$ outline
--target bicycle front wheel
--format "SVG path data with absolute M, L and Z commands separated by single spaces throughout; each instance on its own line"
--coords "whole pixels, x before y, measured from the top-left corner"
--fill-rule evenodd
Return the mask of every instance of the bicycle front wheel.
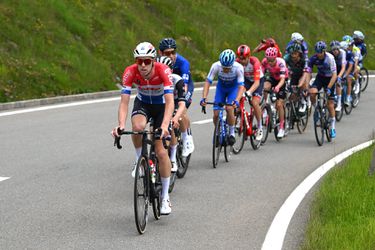
M 361 79 L 360 77 L 361 83 L 361 92 L 364 92 L 368 85 L 369 78 L 369 74 L 367 69 L 363 67 L 360 69 L 360 73 L 362 77 Z
M 215 127 L 213 137 L 212 157 L 213 168 L 214 167 L 215 169 L 217 165 L 219 160 L 219 156 L 221 151 L 222 146 L 220 142 L 220 132 L 221 128 L 220 121 L 218 118 L 218 120 Z
M 269 105 L 266 105 L 262 107 L 262 118 L 263 136 L 261 143 L 262 145 L 266 143 L 268 136 L 269 133 L 272 129 L 271 125 L 272 127 L 271 121 L 272 113 L 271 109 Z
M 314 125 L 315 137 L 317 142 L 319 146 L 322 146 L 324 142 L 324 135 L 325 127 L 323 115 L 320 107 L 318 106 L 317 106 L 314 112 Z
M 244 120 L 242 118 L 242 112 L 238 111 L 240 112 L 235 112 L 237 113 L 235 119 L 235 136 L 236 142 L 233 146 L 232 149 L 234 154 L 239 154 L 242 150 L 243 148 L 246 135 L 246 128 Z
M 259 149 L 261 144 L 261 140 L 259 141 L 256 140 L 256 133 L 258 129 L 257 125 L 257 121 L 253 114 L 253 116 L 249 119 L 251 120 L 250 124 L 251 122 L 250 126 L 252 126 L 252 133 L 250 137 L 250 141 L 253 149 L 255 150 Z
M 149 182 L 150 182 L 149 173 L 149 166 L 146 157 L 141 156 L 138 161 L 136 168 L 134 184 L 134 204 L 135 222 L 138 232 L 142 235 L 145 231 L 148 218 L 148 209 L 150 197 Z
M 191 155 L 190 153 L 187 157 L 183 157 L 182 154 L 182 145 L 179 145 L 177 149 L 177 157 L 176 155 L 178 165 L 178 169 L 176 174 L 178 178 L 183 178 L 185 175 L 190 161 Z
M 300 134 L 304 133 L 305 129 L 306 130 L 308 122 L 308 116 L 309 118 L 308 112 L 309 112 L 307 108 L 306 108 L 305 112 L 302 113 L 298 112 L 299 113 L 295 116 L 298 116 L 297 127 L 298 130 Z

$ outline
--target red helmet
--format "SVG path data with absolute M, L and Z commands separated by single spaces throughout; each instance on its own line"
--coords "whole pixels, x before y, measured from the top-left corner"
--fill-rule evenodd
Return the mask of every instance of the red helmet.
M 236 53 L 238 57 L 242 56 L 243 57 L 247 57 L 251 55 L 251 51 L 249 46 L 245 45 L 240 45 L 238 48 Z
M 265 56 L 271 58 L 276 58 L 278 54 L 278 51 L 276 47 L 269 47 L 265 52 Z
M 267 48 L 268 47 L 275 47 L 276 42 L 275 41 L 273 38 L 268 38 L 266 41 Z

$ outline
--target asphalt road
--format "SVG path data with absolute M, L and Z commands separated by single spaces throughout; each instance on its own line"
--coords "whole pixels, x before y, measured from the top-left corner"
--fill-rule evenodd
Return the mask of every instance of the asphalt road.
M 337 124 L 337 137 L 333 143 L 327 143 L 320 147 L 316 144 L 311 121 L 305 134 L 301 135 L 294 129 L 283 142 L 277 143 L 272 135 L 264 146 L 257 151 L 252 150 L 249 141 L 240 155 L 232 156 L 228 164 L 221 158 L 217 170 L 211 167 L 211 140 L 213 123 L 196 124 L 192 126 L 195 143 L 195 151 L 185 178 L 179 179 L 171 196 L 173 206 L 172 214 L 156 221 L 150 216 L 146 234 L 139 236 L 134 225 L 133 201 L 133 180 L 131 176 L 131 164 L 134 159 L 134 152 L 130 139 L 122 139 L 124 150 L 114 149 L 110 131 L 116 124 L 118 100 L 5 116 L 0 117 L 0 249 L 217 249 L 260 249 L 273 218 L 287 197 L 301 181 L 320 165 L 340 152 L 372 138 L 375 127 L 374 97 L 375 93 L 375 81 L 371 77 L 370 85 L 362 97 L 359 107 Z M 308 194 L 292 219 L 284 243 L 284 249 L 297 249 L 303 237 L 312 195 Z M 190 113 L 193 122 L 211 118 L 211 112 L 205 115 L 200 112 L 199 103 L 202 91 L 196 91 Z

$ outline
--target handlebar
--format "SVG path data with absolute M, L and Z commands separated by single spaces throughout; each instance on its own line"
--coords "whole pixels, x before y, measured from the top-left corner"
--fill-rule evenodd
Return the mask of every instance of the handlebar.
M 215 105 L 220 107 L 229 106 L 233 106 L 232 104 L 224 103 L 207 102 L 206 102 L 205 102 L 207 106 L 207 104 L 210 105 Z M 202 111 L 205 115 L 206 113 L 206 107 L 204 106 L 202 106 Z
M 129 131 L 121 130 L 119 127 L 117 131 L 120 136 L 114 138 L 114 147 L 115 145 L 118 149 L 122 149 L 122 146 L 120 142 L 121 138 L 121 135 L 146 135 L 150 134 L 155 135 L 155 139 L 160 139 L 162 130 L 159 128 L 154 131 L 142 130 L 144 131 Z M 170 141 L 171 139 L 170 135 L 169 137 L 165 138 L 161 138 L 163 143 L 163 145 L 166 149 L 168 147 L 166 143 L 166 141 Z

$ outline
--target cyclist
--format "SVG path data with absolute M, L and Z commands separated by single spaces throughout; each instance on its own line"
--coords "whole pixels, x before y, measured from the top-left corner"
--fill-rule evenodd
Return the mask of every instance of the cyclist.
M 359 67 L 359 62 L 362 61 L 362 56 L 359 48 L 354 45 L 354 41 L 352 37 L 348 35 L 343 36 L 343 41 L 347 42 L 348 45 L 347 50 L 347 54 L 351 52 L 354 62 L 352 72 L 348 73 L 350 74 L 346 74 L 347 78 L 348 89 L 347 91 L 348 95 L 346 100 L 345 101 L 345 105 L 351 105 L 352 97 L 351 98 L 351 93 L 352 89 L 357 93 L 360 91 L 359 86 L 359 84 L 357 80 L 358 79 Z M 353 89 L 352 86 L 353 86 L 352 81 L 354 78 L 355 80 L 354 84 L 355 82 Z
M 179 128 L 180 126 L 181 118 L 186 110 L 186 102 L 184 86 L 184 81 L 180 76 L 176 74 L 172 74 L 171 77 L 173 83 L 174 91 L 174 97 L 175 113 L 172 119 L 172 124 L 173 128 Z M 170 158 L 172 166 L 171 172 L 176 172 L 178 168 L 176 161 L 177 141 L 172 129 L 172 136 L 170 146 Z M 157 57 L 157 61 L 164 64 L 171 68 L 173 67 L 173 62 L 169 57 L 165 56 Z
M 233 106 L 226 106 L 227 120 L 229 127 L 229 131 L 230 135 L 227 142 L 232 146 L 235 142 L 235 123 L 234 108 L 239 106 L 239 102 L 242 96 L 243 92 L 240 87 L 244 85 L 244 69 L 242 65 L 235 61 L 235 55 L 234 51 L 227 49 L 222 51 L 217 62 L 213 63 L 209 72 L 205 83 L 201 101 L 200 102 L 200 106 L 205 106 L 210 86 L 211 86 L 216 75 L 218 78 L 214 102 L 217 103 L 226 103 L 233 104 Z M 213 121 L 215 126 L 218 118 L 221 107 L 214 105 Z
M 262 72 L 260 63 L 259 59 L 251 55 L 251 51 L 249 46 L 245 45 L 240 45 L 236 51 L 237 57 L 236 61 L 243 65 L 244 69 L 244 87 L 246 90 L 248 95 L 253 97 L 251 101 L 251 105 L 253 106 L 256 119 L 258 123 L 258 127 L 256 136 L 256 140 L 261 141 L 263 134 L 260 103 L 262 95 L 264 82 L 263 72 Z
M 257 52 L 264 51 L 270 47 L 274 47 L 277 48 L 277 57 L 282 57 L 282 54 L 278 45 L 274 39 L 272 38 L 268 38 L 266 39 L 262 39 L 260 43 L 254 50 L 254 52 Z
M 285 62 L 283 58 L 277 56 L 279 51 L 274 47 L 269 47 L 265 52 L 265 57 L 262 61 L 262 69 L 265 76 L 264 90 L 270 90 L 272 86 L 274 93 L 275 91 L 277 99 L 276 104 L 276 108 L 278 112 L 280 121 L 280 128 L 277 137 L 281 138 L 284 137 L 285 132 L 284 127 L 284 100 L 286 97 L 285 87 L 285 83 L 288 78 L 288 69 Z
M 306 93 L 308 88 L 309 78 L 308 67 L 304 57 L 301 44 L 297 43 L 292 43 L 288 48 L 288 50 L 284 57 L 290 76 L 290 85 L 296 86 Z M 299 112 L 304 113 L 306 109 L 306 95 L 305 98 L 301 98 L 301 104 L 302 104 L 299 108 Z
M 301 45 L 301 50 L 303 54 L 305 60 L 304 60 L 306 64 L 305 66 L 307 69 L 308 65 L 308 59 L 309 61 L 308 52 L 308 45 L 304 38 L 300 33 L 296 32 L 291 34 L 291 41 L 287 43 L 285 54 L 288 54 L 289 52 L 289 48 L 293 45 L 297 43 Z
M 355 61 L 354 56 L 352 50 L 349 50 L 349 44 L 347 41 L 343 41 L 341 42 L 340 43 L 340 47 L 345 51 L 346 55 L 346 62 L 347 62 L 344 75 L 347 81 L 347 97 L 345 101 L 344 99 L 344 104 L 348 106 L 351 105 L 352 98 L 351 97 L 351 90 L 352 82 L 354 75 L 354 69 Z
M 366 45 L 364 41 L 365 37 L 363 33 L 360 31 L 354 31 L 353 36 L 355 46 L 359 48 L 361 52 L 362 58 L 364 59 L 366 57 L 367 53 L 367 49 Z M 362 66 L 362 61 L 359 62 L 360 66 L 361 68 Z
M 136 46 L 133 53 L 136 63 L 127 67 L 124 72 L 122 80 L 123 88 L 121 92 L 121 99 L 118 112 L 118 126 L 113 129 L 112 134 L 115 138 L 119 136 L 118 129 L 124 130 L 127 116 L 132 84 L 135 84 L 137 89 L 137 95 L 134 101 L 133 110 L 131 115 L 132 131 L 143 131 L 151 117 L 154 121 L 154 128 L 161 128 L 161 137 L 169 136 L 168 127 L 172 118 L 174 105 L 173 100 L 173 84 L 171 81 L 171 70 L 165 65 L 155 61 L 156 55 L 156 51 L 153 45 L 148 42 L 142 42 Z M 159 162 L 162 187 L 162 196 L 161 213 L 166 215 L 171 212 L 169 196 L 168 192 L 171 169 L 171 162 L 167 151 L 164 147 L 161 140 L 155 140 L 155 150 Z M 142 149 L 142 137 L 136 134 L 132 139 L 136 152 L 136 161 L 140 157 Z M 135 174 L 135 165 L 132 174 L 133 178 Z
M 160 41 L 159 45 L 159 49 L 162 55 L 167 56 L 172 59 L 173 65 L 173 73 L 178 75 L 182 77 L 184 81 L 185 85 L 185 89 L 186 107 L 188 109 L 192 101 L 192 97 L 194 90 L 194 84 L 191 76 L 190 69 L 190 65 L 189 61 L 182 56 L 176 52 L 177 48 L 176 41 L 172 38 L 165 38 Z M 182 156 L 186 157 L 194 151 L 194 145 L 193 138 L 191 133 L 190 124 L 190 120 L 188 116 L 186 110 L 182 116 L 181 129 L 181 135 L 183 142 L 183 147 Z
M 330 116 L 331 125 L 330 134 L 331 138 L 336 138 L 335 121 L 335 111 L 334 107 L 335 91 L 335 84 L 337 77 L 336 65 L 335 60 L 332 54 L 326 52 L 327 47 L 324 41 L 318 41 L 315 45 L 314 49 L 316 54 L 311 57 L 309 61 L 309 72 L 311 73 L 315 64 L 318 70 L 316 77 L 313 83 L 310 87 L 310 91 L 311 99 L 313 106 L 316 107 L 316 95 L 321 88 L 324 87 L 328 97 L 328 108 Z M 315 116 L 314 119 L 318 119 Z
M 346 59 L 346 54 L 345 50 L 341 49 L 339 41 L 333 40 L 330 44 L 331 51 L 330 52 L 334 57 L 338 73 L 336 83 L 337 83 L 336 88 L 337 102 L 336 111 L 341 111 L 341 92 L 342 94 L 341 85 L 342 79 L 344 76 L 345 71 L 347 62 Z

